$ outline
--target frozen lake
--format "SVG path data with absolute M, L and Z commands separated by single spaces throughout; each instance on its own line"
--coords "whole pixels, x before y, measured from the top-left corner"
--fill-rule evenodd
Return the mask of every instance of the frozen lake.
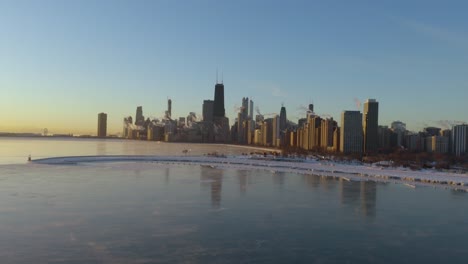
M 345 263 L 466 263 L 467 248 L 465 243 L 468 232 L 468 199 L 466 193 L 426 187 L 413 189 L 400 184 L 388 184 L 362 181 L 357 182 L 307 175 L 226 169 L 222 170 L 194 165 L 167 165 L 155 163 L 96 163 L 77 165 L 51 165 L 33 164 L 0 166 L 0 255 L 3 263 Z
M 213 168 L 195 164 L 189 165 L 148 162 L 104 162 L 50 165 L 34 163 L 25 164 L 23 157 L 14 159 L 32 143 L 0 141 L 2 160 L 0 167 L 0 258 L 2 263 L 466 263 L 468 226 L 468 193 L 443 188 L 423 187 L 411 188 L 402 184 L 367 181 L 348 181 L 344 179 L 271 171 L 263 169 Z M 36 156 L 46 157 L 71 155 L 134 154 L 157 155 L 163 148 L 169 154 L 180 155 L 177 144 L 163 144 L 128 141 L 109 141 L 99 148 L 102 142 L 89 140 L 82 143 L 52 140 L 36 142 Z M 211 152 L 220 146 L 197 145 L 191 148 L 193 152 Z M 248 150 L 230 147 L 221 149 L 237 154 Z M 17 152 L 8 153 L 5 149 L 13 149 Z

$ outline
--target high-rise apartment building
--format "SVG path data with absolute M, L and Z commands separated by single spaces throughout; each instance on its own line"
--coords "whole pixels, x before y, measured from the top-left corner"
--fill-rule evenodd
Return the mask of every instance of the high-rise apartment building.
M 247 126 L 247 144 L 253 144 L 254 133 L 255 127 L 255 121 L 249 118 L 246 122 Z
M 244 131 L 245 133 L 244 126 L 244 120 L 245 122 L 243 111 L 242 109 L 239 113 L 238 111 L 237 123 L 237 127 L 236 130 L 237 138 L 232 140 L 237 140 L 237 142 L 241 144 L 245 143 L 244 140 Z
M 309 149 L 309 127 L 307 122 L 302 129 L 301 134 L 302 134 L 300 140 L 301 144 L 301 148 L 307 150 Z
M 279 115 L 275 115 L 272 120 L 272 145 L 278 147 L 280 146 L 280 141 L 281 137 L 280 130 L 280 119 Z
M 203 121 L 207 122 L 211 122 L 213 121 L 214 109 L 214 101 L 212 100 L 204 100 L 203 105 Z
M 449 138 L 448 137 L 440 136 L 428 136 L 430 137 L 426 137 L 426 148 L 427 152 L 434 153 L 438 153 L 443 154 L 448 153 Z
M 242 104 L 241 111 L 243 120 L 246 120 L 248 118 L 249 104 L 249 99 L 248 97 L 244 97 L 243 99 L 242 97 Z
M 307 122 L 308 134 L 307 133 L 308 141 L 308 146 L 306 149 L 310 150 L 314 150 L 320 147 L 321 135 L 321 123 L 322 119 L 318 116 L 312 115 L 310 115 Z
M 98 116 L 98 123 L 97 136 L 103 138 L 107 136 L 107 114 L 105 113 L 99 113 Z
M 389 150 L 391 145 L 390 146 L 390 142 L 392 130 L 387 127 L 389 126 L 379 126 L 378 129 L 378 148 L 382 150 Z
M 129 134 L 128 132 L 129 130 L 129 126 L 133 125 L 133 120 L 131 116 L 124 118 L 123 123 L 123 130 L 122 137 L 124 138 L 128 138 Z
M 445 129 L 441 131 L 441 136 L 449 138 L 448 139 L 448 153 L 452 153 L 453 140 L 452 137 L 452 130 L 450 129 Z
M 391 123 L 391 129 L 393 133 L 396 133 L 393 136 L 395 140 L 394 141 L 396 142 L 391 143 L 391 146 L 403 146 L 404 136 L 407 131 L 406 128 L 406 124 L 400 121 L 395 121 Z
M 333 144 L 333 138 L 334 132 L 337 127 L 337 122 L 332 119 L 334 118 L 330 118 L 328 119 L 322 119 L 321 122 L 321 141 L 320 145 L 322 149 L 323 150 L 327 151 L 328 150 L 332 150 Z
M 461 156 L 467 153 L 468 153 L 468 124 L 463 124 L 465 125 L 457 125 L 453 126 L 452 131 L 452 152 L 457 156 Z
M 363 138 L 362 119 L 362 115 L 360 111 L 343 111 L 341 117 L 340 143 L 340 152 L 345 153 L 358 153 L 358 154 L 362 153 L 363 147 Z
M 369 99 L 364 103 L 363 124 L 363 135 L 364 153 L 372 153 L 377 151 L 378 145 L 378 102 L 374 99 Z
M 265 146 L 272 146 L 273 144 L 273 118 L 268 118 L 264 120 L 262 129 L 263 141 Z
M 420 134 L 406 134 L 404 138 L 404 143 L 405 147 L 408 151 L 415 152 L 423 151 L 424 147 L 421 143 L 421 138 Z
M 337 151 L 339 151 L 340 145 L 340 129 L 341 128 L 337 127 L 334 129 L 333 136 L 333 145 L 332 150 L 336 152 Z

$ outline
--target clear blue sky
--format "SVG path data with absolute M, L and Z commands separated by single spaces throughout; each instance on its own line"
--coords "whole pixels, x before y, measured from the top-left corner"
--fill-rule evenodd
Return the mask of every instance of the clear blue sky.
M 410 129 L 417 130 L 426 125 L 437 125 L 438 120 L 468 120 L 468 1 L 462 1 L 251 1 L 169 1 L 26 1 L 0 1 L 0 110 L 3 121 L 0 125 L 0 131 L 39 131 L 46 126 L 51 132 L 96 133 L 98 112 L 107 112 L 110 133 L 120 132 L 123 116 L 135 115 L 135 107 L 142 104 L 145 116 L 161 117 L 165 109 L 167 96 L 173 99 L 173 114 L 185 117 L 191 110 L 201 115 L 203 99 L 213 99 L 216 69 L 224 75 L 226 112 L 232 123 L 234 116 L 234 105 L 240 105 L 242 96 L 251 97 L 263 113 L 279 112 L 282 101 L 287 108 L 288 118 L 294 121 L 304 114 L 300 107 L 314 102 L 316 113 L 330 115 L 339 121 L 341 110 L 356 110 L 355 99 L 376 98 L 380 103 L 380 125 L 386 125 L 395 120 L 405 121 Z

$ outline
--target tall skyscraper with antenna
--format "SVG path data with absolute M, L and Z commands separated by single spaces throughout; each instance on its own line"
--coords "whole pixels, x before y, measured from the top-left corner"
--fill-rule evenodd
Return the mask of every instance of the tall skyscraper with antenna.
M 218 83 L 218 79 L 217 82 L 215 86 L 214 101 L 214 109 L 213 113 L 214 117 L 225 117 L 224 95 L 224 85 L 222 81 L 220 82 L 222 83 Z
M 224 85 L 222 79 L 220 84 L 218 81 L 218 75 L 216 81 L 213 106 L 213 120 L 215 129 L 214 142 L 229 142 L 230 136 L 229 119 L 225 116 L 224 93 Z

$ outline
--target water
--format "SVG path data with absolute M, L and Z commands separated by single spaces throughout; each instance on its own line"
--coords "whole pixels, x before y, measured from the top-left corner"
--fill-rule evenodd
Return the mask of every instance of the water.
M 65 166 L 61 165 L 22 164 L 0 165 L 0 263 L 466 263 L 468 248 L 465 243 L 468 232 L 468 194 L 439 188 L 424 187 L 413 189 L 403 185 L 368 182 L 352 182 L 309 175 L 302 175 L 255 170 L 251 171 L 227 169 L 223 170 L 197 166 L 123 162 L 119 163 L 97 163 Z M 202 150 L 214 146 L 198 145 Z M 62 150 L 68 147 L 63 142 Z M 113 144 L 111 149 L 120 149 Z M 93 147 L 84 148 L 92 151 Z
M 144 141 L 113 139 L 97 139 L 75 138 L 52 138 L 42 137 L 22 138 L 0 137 L 0 164 L 25 163 L 29 155 L 34 159 L 61 156 L 102 155 L 183 155 L 182 151 L 186 149 L 190 150 L 189 155 L 202 155 L 216 151 L 228 155 L 237 155 L 254 151 L 262 151 L 265 149 L 240 146 L 234 146 L 186 143 L 169 143 L 149 141 Z

